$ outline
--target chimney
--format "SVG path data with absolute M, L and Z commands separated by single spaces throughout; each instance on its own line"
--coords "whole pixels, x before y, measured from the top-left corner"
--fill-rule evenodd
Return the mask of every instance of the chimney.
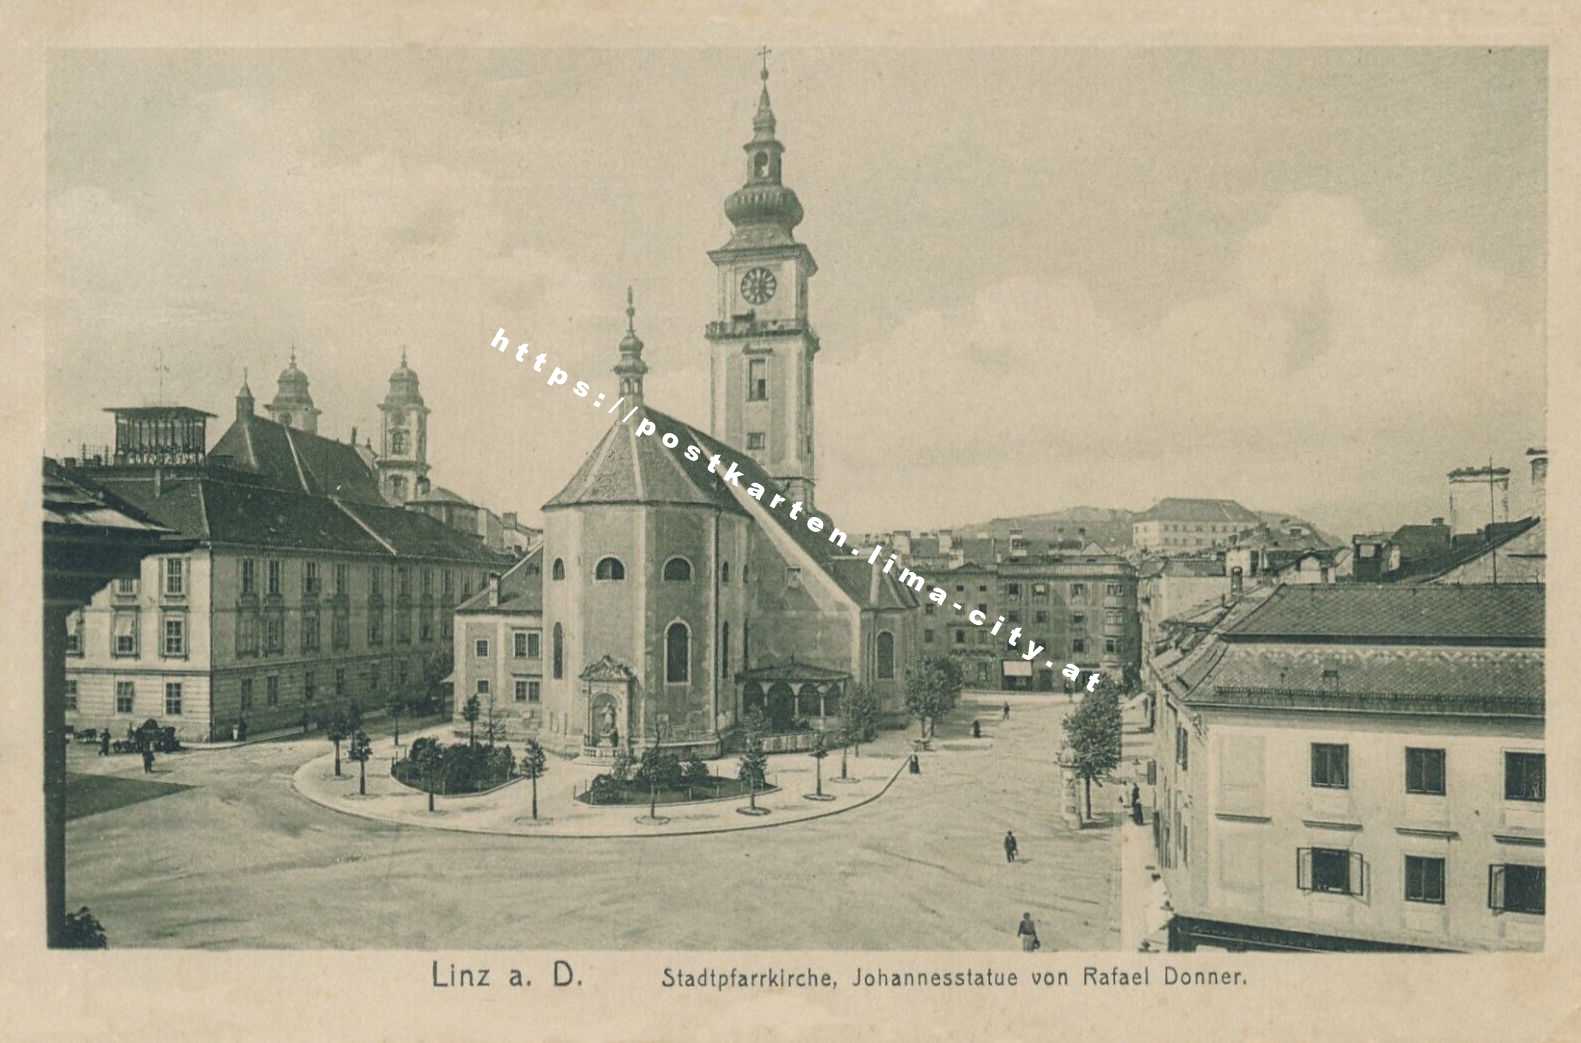
M 1530 459 L 1531 470 L 1530 507 L 1527 513 L 1531 516 L 1542 517 L 1546 514 L 1546 479 L 1548 471 L 1548 454 L 1546 449 L 1530 448 L 1525 453 Z
M 1445 526 L 1445 518 L 1442 516 L 1436 516 L 1431 519 L 1431 524 L 1434 526 Z
M 498 607 L 500 599 L 500 592 L 499 588 L 500 580 L 500 575 L 496 572 L 489 572 L 487 579 L 488 603 L 490 607 Z
M 355 446 L 357 442 L 357 429 L 354 424 L 351 429 L 350 440 L 351 445 Z

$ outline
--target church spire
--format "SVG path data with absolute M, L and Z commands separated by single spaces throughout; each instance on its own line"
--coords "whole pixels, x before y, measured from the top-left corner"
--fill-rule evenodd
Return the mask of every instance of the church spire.
M 765 46 L 757 52 L 763 63 L 760 73 L 762 85 L 756 111 L 753 118 L 753 136 L 743 147 L 747 160 L 747 175 L 745 183 L 725 201 L 725 211 L 735 230 L 731 246 L 758 246 L 794 244 L 793 230 L 803 218 L 803 211 L 795 192 L 782 183 L 782 158 L 785 148 L 777 137 L 777 122 L 773 112 L 767 85 L 768 78 L 767 57 L 770 52 Z
M 248 384 L 248 371 L 244 366 L 244 379 L 236 397 L 236 416 L 238 420 L 254 415 L 255 407 L 255 400 Z
M 632 287 L 628 285 L 626 314 L 628 318 L 627 332 L 619 344 L 620 358 L 613 370 L 619 381 L 619 393 L 634 406 L 640 406 L 643 402 L 643 377 L 649 368 L 641 357 L 643 345 L 634 328 L 635 307 Z

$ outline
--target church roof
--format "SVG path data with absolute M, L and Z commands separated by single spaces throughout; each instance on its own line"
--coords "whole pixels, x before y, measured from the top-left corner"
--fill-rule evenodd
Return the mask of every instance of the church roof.
M 234 467 L 262 476 L 277 488 L 324 496 L 333 495 L 350 502 L 383 504 L 377 479 L 354 446 L 293 428 L 256 415 L 242 415 L 237 418 L 209 452 L 210 458 L 229 457 Z
M 664 449 L 657 436 L 635 437 L 636 424 L 616 423 L 608 430 L 564 488 L 544 505 L 544 510 L 588 504 L 657 504 L 710 507 L 739 514 L 746 513 L 723 487 L 718 477 L 707 472 L 705 467 L 687 464 L 679 450 Z M 671 421 L 672 429 L 684 427 Z

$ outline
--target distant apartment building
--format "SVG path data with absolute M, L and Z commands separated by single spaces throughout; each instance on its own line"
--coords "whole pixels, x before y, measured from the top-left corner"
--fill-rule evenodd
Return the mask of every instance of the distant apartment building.
M 1221 608 L 1209 631 L 1180 630 L 1178 650 L 1153 658 L 1162 683 L 1152 780 L 1152 821 L 1158 862 L 1175 915 L 1169 929 L 1172 950 L 1537 950 L 1543 947 L 1545 902 L 1544 588 L 1539 584 L 1416 586 L 1349 583 L 1257 588 Z
M 1163 498 L 1132 520 L 1132 546 L 1139 551 L 1174 553 L 1203 549 L 1226 543 L 1233 534 L 1262 525 L 1262 517 L 1233 500 L 1177 498 Z
M 520 521 L 517 512 L 505 512 L 501 518 L 503 550 L 518 557 L 523 555 L 540 544 L 544 530 L 526 525 Z
M 923 605 L 920 626 L 922 655 L 953 655 L 960 663 L 968 686 L 1013 690 L 1053 690 L 1069 687 L 1058 669 L 1073 662 L 1086 674 L 1097 670 L 1130 684 L 1138 675 L 1140 663 L 1136 572 L 1129 563 L 1113 555 L 1063 555 L 984 564 L 970 562 L 927 578 L 963 606 L 960 613 L 947 606 Z M 1026 649 L 1029 638 L 1046 648 L 1033 663 L 1006 644 L 1010 627 L 1022 627 L 1019 648 Z M 990 620 L 987 626 L 974 626 L 964 614 L 976 608 Z M 1005 619 L 996 635 L 989 631 L 1001 616 Z M 1043 666 L 1045 660 L 1056 663 L 1054 670 Z
M 484 736 L 492 723 L 496 740 L 513 741 L 537 735 L 545 726 L 542 692 L 544 672 L 542 549 L 538 548 L 514 563 L 501 574 L 490 574 L 483 588 L 455 610 L 453 682 L 456 708 L 455 725 L 458 731 L 465 730 L 464 709 L 471 696 L 479 700 L 478 734 Z

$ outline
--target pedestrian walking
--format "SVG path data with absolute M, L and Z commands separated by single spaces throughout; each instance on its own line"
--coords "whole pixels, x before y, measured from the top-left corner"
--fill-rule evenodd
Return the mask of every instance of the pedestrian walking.
M 1130 795 L 1132 819 L 1135 824 L 1139 825 L 1143 824 L 1143 815 L 1139 788 L 1137 784 L 1133 782 Z
M 1018 849 L 1018 843 L 1012 831 L 1007 830 L 1003 842 L 1007 862 L 1012 863 L 1016 861 Z
M 1010 705 L 1007 700 L 1003 703 L 1002 718 L 1004 720 L 1008 720 L 1010 713 Z
M 920 774 L 920 762 L 917 754 L 913 753 L 910 757 L 910 773 L 915 775 Z
M 154 752 L 151 746 L 145 744 L 142 751 L 143 764 L 145 773 L 153 773 L 153 766 L 155 758 Z
M 981 738 L 981 725 L 980 720 L 974 719 L 972 726 L 973 738 Z
M 1038 951 L 1041 947 L 1040 941 L 1037 935 L 1035 922 L 1031 918 L 1030 912 L 1025 912 L 1017 928 L 1017 934 L 1020 939 L 1023 952 L 1030 952 Z
M 102 757 L 108 756 L 110 752 L 110 735 L 108 729 L 104 729 L 100 735 L 98 744 L 99 748 L 98 755 Z

